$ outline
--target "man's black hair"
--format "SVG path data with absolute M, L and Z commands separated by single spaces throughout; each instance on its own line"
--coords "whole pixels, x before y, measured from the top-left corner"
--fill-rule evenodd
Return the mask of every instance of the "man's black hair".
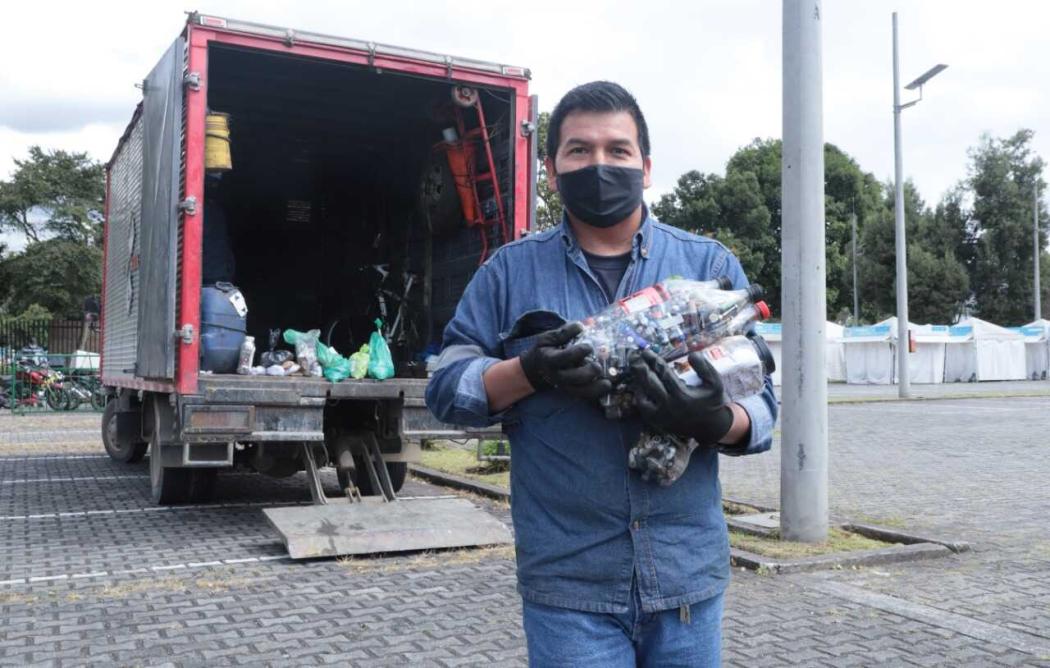
M 576 111 L 605 113 L 625 111 L 631 114 L 637 127 L 638 135 L 638 143 L 643 157 L 650 157 L 650 144 L 648 128 L 643 114 L 636 100 L 625 88 L 613 82 L 605 81 L 596 81 L 577 86 L 563 96 L 551 114 L 548 131 L 546 150 L 547 156 L 554 160 L 560 141 L 562 123 L 569 114 Z

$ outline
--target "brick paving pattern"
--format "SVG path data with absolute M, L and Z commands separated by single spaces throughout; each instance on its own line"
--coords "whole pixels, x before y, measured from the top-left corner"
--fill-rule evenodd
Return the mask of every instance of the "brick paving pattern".
M 121 466 L 104 457 L 91 415 L 0 417 L 0 664 L 199 665 L 525 665 L 512 553 L 505 548 L 364 559 L 291 562 L 259 511 L 266 505 L 309 501 L 302 476 L 279 481 L 235 470 L 220 477 L 220 498 L 212 505 L 160 510 L 149 505 L 148 463 Z M 833 405 L 829 410 L 832 449 L 831 502 L 836 514 L 937 533 L 972 542 L 976 551 L 929 562 L 782 577 L 736 572 L 727 600 L 724 659 L 732 666 L 991 665 L 1050 665 L 1050 543 L 1046 510 L 1050 504 L 1050 404 L 1045 398 L 1015 398 Z M 722 458 L 725 494 L 775 505 L 780 467 L 775 453 L 737 460 Z M 412 496 L 443 495 L 450 491 L 411 480 L 402 493 Z M 474 499 L 506 522 L 507 506 Z

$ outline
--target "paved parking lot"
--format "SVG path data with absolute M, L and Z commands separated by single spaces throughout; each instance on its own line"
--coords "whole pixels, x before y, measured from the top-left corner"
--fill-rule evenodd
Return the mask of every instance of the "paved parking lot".
M 306 503 L 308 496 L 301 476 L 279 481 L 237 471 L 220 477 L 221 499 L 206 506 L 158 509 L 149 504 L 148 464 L 118 465 L 103 456 L 93 416 L 0 417 L 0 665 L 36 663 L 150 665 L 280 664 L 439 665 L 516 665 L 525 662 L 511 550 L 493 549 L 369 559 L 290 562 L 259 509 L 277 503 Z M 975 543 L 975 552 L 919 564 L 777 577 L 738 572 L 728 595 L 725 628 L 727 664 L 745 666 L 818 665 L 1050 665 L 1050 519 L 1050 402 L 1040 397 L 833 405 L 830 410 L 832 508 L 839 514 L 949 535 Z M 775 505 L 780 479 L 776 452 L 738 460 L 722 459 L 725 494 Z M 450 494 L 448 490 L 412 481 L 403 492 L 412 497 Z M 479 500 L 490 512 L 507 519 L 507 507 Z

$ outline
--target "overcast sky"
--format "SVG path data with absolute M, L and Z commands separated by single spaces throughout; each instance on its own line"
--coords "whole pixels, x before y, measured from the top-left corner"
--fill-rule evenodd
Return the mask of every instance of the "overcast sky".
M 264 2 L 215 0 L 197 5 L 167 0 L 124 2 L 6 2 L 0 53 L 0 175 L 5 178 L 30 145 L 85 151 L 107 161 L 140 95 L 135 87 L 178 33 L 188 10 L 525 66 L 533 71 L 532 89 L 546 111 L 573 85 L 600 78 L 618 81 L 636 93 L 651 128 L 655 182 L 649 198 L 672 188 L 676 178 L 687 169 L 720 172 L 733 152 L 756 137 L 779 137 L 781 126 L 781 2 L 774 0 L 694 0 L 510 2 L 482 0 Z M 1050 41 L 1046 37 L 1050 4 L 1042 0 L 896 0 L 824 0 L 824 137 L 855 157 L 863 169 L 884 180 L 893 172 L 891 12 L 899 11 L 902 83 L 907 83 L 937 62 L 950 67 L 927 87 L 923 103 L 904 112 L 904 170 L 930 205 L 966 173 L 966 153 L 984 131 L 1003 137 L 1023 127 L 1034 129 L 1036 152 L 1050 158 Z

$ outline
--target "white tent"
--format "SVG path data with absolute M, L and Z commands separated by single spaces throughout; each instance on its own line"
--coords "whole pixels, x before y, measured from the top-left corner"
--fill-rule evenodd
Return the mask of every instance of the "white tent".
M 1050 375 L 1050 320 L 1040 319 L 1018 329 L 1025 339 L 1026 363 L 1026 377 L 1033 380 L 1046 380 Z
M 843 343 L 844 327 L 833 322 L 826 322 L 825 337 L 826 341 L 825 362 L 828 380 L 832 382 L 846 382 L 845 347 Z
M 1022 334 L 976 318 L 969 318 L 950 328 L 950 340 L 946 347 L 945 378 L 946 382 L 961 382 L 1011 380 L 1021 380 L 1026 378 L 1025 339 Z
M 894 345 L 890 327 L 887 323 L 869 326 L 848 327 L 844 329 L 842 341 L 844 350 L 846 381 L 851 384 L 892 384 L 894 380 Z
M 910 322 L 908 326 L 915 348 L 914 352 L 908 352 L 909 381 L 914 384 L 938 384 L 944 382 L 944 373 L 946 346 L 950 339 L 948 325 L 917 325 Z M 889 326 L 894 346 L 894 355 L 896 355 L 897 346 L 898 322 L 896 317 L 891 317 L 877 324 Z M 897 382 L 897 362 L 894 356 L 894 368 L 893 382 Z
M 825 351 L 825 363 L 828 380 L 834 382 L 842 382 L 846 380 L 844 347 L 842 343 L 843 328 L 835 323 L 828 321 L 825 325 L 825 337 L 827 345 Z M 782 350 L 782 323 L 770 323 L 762 322 L 756 324 L 756 333 L 760 334 L 766 341 L 773 355 L 776 365 L 776 369 L 772 375 L 772 380 L 775 386 L 781 386 Z

